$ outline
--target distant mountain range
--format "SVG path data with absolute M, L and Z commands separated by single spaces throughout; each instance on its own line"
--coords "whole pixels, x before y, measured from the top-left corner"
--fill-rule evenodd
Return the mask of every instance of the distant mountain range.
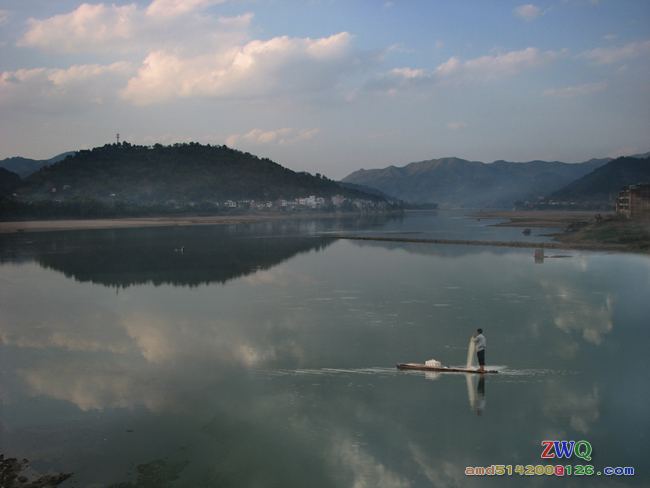
M 0 167 L 17 174 L 23 179 L 39 170 L 41 168 L 65 159 L 67 156 L 76 154 L 74 152 L 66 152 L 46 160 L 36 160 L 27 158 L 19 157 L 5 158 L 7 159 L 0 160 Z
M 402 167 L 391 166 L 383 169 L 359 170 L 346 177 L 341 181 L 371 187 L 401 200 L 419 203 L 434 202 L 443 207 L 510 207 L 516 202 L 536 202 L 561 190 L 570 184 L 582 179 L 596 170 L 613 162 L 612 158 L 594 159 L 582 163 L 572 164 L 560 162 L 533 161 L 522 163 L 505 162 L 500 160 L 488 164 L 451 157 L 412 163 Z M 608 183 L 615 193 L 622 186 L 637 183 L 636 178 L 643 175 L 647 164 L 642 162 L 639 171 L 628 171 L 629 179 L 612 177 L 623 165 L 615 164 L 610 172 L 602 173 L 604 189 Z M 647 157 L 649 153 L 621 159 L 635 159 Z M 580 191 L 587 191 L 587 185 Z M 562 194 L 556 194 L 559 199 Z M 585 194 L 583 200 L 589 197 Z
M 441 207 L 484 207 L 505 208 L 523 204 L 551 200 L 563 202 L 611 201 L 621 187 L 650 180 L 650 153 L 616 159 L 606 158 L 571 164 L 560 162 L 535 161 L 516 163 L 499 160 L 489 164 L 451 157 L 412 163 L 402 167 L 391 166 L 383 169 L 359 170 L 336 182 L 320 176 L 294 172 L 269 160 L 223 146 L 205 146 L 195 143 L 148 147 L 123 144 L 61 154 L 52 159 L 38 161 L 25 158 L 10 158 L 0 161 L 0 193 L 7 195 L 16 192 L 23 199 L 67 199 L 71 197 L 89 197 L 110 201 L 149 202 L 170 202 L 215 201 L 229 199 L 271 200 L 315 195 L 324 197 L 341 194 L 349 198 L 364 198 L 374 200 L 390 199 L 419 204 L 437 204 Z

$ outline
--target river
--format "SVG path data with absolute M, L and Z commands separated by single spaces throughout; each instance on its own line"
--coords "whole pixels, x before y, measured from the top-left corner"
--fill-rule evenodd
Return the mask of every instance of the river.
M 650 428 L 650 328 L 650 256 L 576 251 L 547 251 L 547 258 L 535 261 L 533 249 L 323 239 L 327 235 L 367 236 L 420 234 L 423 238 L 548 241 L 548 228 L 524 237 L 520 229 L 491 227 L 492 221 L 470 219 L 460 212 L 427 212 L 393 219 L 276 221 L 252 224 L 0 234 L 0 311 L 2 386 L 2 455 L 30 461 L 22 472 L 31 479 L 54 473 L 74 473 L 61 487 L 361 487 L 548 486 L 647 486 Z M 486 362 L 497 374 L 398 372 L 396 363 L 435 359 L 450 367 L 465 364 L 469 339 L 479 326 L 487 339 Z M 579 450 L 570 457 L 542 457 L 548 441 L 575 441 Z M 520 474 L 548 466 L 572 466 L 571 474 Z M 503 467 L 504 474 L 469 476 L 467 468 Z M 633 476 L 615 469 L 634 468 Z

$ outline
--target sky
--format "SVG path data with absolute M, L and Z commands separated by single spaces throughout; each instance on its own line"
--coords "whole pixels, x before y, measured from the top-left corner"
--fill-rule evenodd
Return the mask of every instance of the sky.
M 273 160 L 289 169 L 340 179 L 357 170 L 377 168 L 451 156 L 488 163 L 499 159 L 521 162 L 539 159 L 573 162 L 650 152 L 650 2 L 643 0 L 538 0 L 530 4 L 506 0 L 149 0 L 82 3 L 76 0 L 0 0 L 0 159 L 17 156 L 46 160 L 63 152 L 91 148 L 120 140 L 139 145 L 168 144 L 187 142 L 228 146 Z

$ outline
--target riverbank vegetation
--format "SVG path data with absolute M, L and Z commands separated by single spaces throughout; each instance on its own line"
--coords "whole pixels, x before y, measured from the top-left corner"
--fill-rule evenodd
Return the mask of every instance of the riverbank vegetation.
M 544 228 L 563 229 L 563 232 L 553 234 L 553 240 L 574 248 L 585 248 L 621 250 L 636 252 L 650 252 L 650 222 L 633 220 L 617 215 L 613 212 L 605 213 L 597 213 L 585 211 L 517 211 L 513 212 L 480 212 L 472 215 L 478 219 L 505 219 L 509 221 L 495 224 L 497 226 L 528 228 Z
M 608 219 L 595 219 L 583 227 L 571 232 L 566 232 L 555 235 L 553 239 L 566 244 L 577 245 L 589 243 L 598 244 L 604 246 L 623 246 L 625 251 L 642 252 L 650 253 L 650 222 L 642 222 L 630 220 L 623 217 Z

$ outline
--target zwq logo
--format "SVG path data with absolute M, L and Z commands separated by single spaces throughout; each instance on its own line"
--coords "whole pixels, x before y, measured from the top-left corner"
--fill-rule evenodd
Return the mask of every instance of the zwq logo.
M 545 447 L 541 455 L 542 458 L 554 458 L 556 457 L 561 458 L 565 457 L 568 459 L 573 455 L 586 461 L 591 461 L 592 448 L 589 442 L 582 440 L 577 442 L 564 440 L 562 441 L 542 441 L 542 445 Z

